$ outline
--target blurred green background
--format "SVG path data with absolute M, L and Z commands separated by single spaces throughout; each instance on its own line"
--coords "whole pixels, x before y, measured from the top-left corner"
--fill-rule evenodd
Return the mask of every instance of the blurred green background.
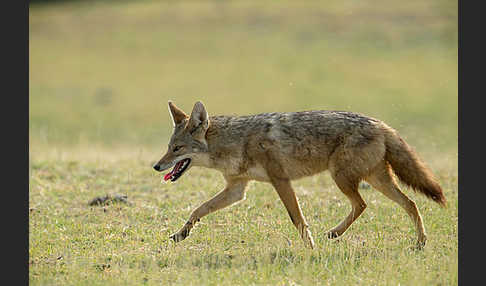
M 457 1 L 446 0 L 418 1 L 361 0 L 357 1 L 63 1 L 32 1 L 29 11 L 29 117 L 30 149 L 39 152 L 53 148 L 88 146 L 155 148 L 165 148 L 172 129 L 166 101 L 172 100 L 188 113 L 196 100 L 203 100 L 210 114 L 229 114 L 240 115 L 264 112 L 322 109 L 355 111 L 383 120 L 398 130 L 419 152 L 457 158 L 458 112 L 457 95 Z

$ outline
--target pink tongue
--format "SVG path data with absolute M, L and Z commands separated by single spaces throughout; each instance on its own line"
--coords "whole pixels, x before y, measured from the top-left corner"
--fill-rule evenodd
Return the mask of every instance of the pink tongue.
M 172 175 L 174 170 L 170 171 L 172 172 L 167 173 L 164 177 L 164 181 L 166 181 L 170 179 Z
M 182 164 L 182 161 L 178 162 L 172 170 L 164 176 L 164 181 L 166 181 L 170 179 L 175 172 L 175 171 L 179 169 Z

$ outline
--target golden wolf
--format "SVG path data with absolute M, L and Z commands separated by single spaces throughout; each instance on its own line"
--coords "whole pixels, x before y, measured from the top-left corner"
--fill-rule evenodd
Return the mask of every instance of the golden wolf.
M 351 203 L 352 210 L 342 222 L 326 233 L 329 238 L 340 237 L 365 209 L 367 205 L 358 192 L 359 183 L 363 180 L 405 209 L 415 226 L 417 232 L 419 245 L 424 246 L 427 239 L 421 216 L 415 202 L 402 193 L 393 175 L 392 170 L 402 182 L 443 206 L 447 204 L 441 188 L 430 171 L 411 148 L 399 135 L 395 130 L 379 120 L 355 113 L 342 111 L 310 111 L 279 113 L 268 113 L 246 116 L 209 116 L 202 102 L 196 102 L 189 116 L 169 101 L 169 109 L 174 125 L 174 131 L 169 143 L 167 153 L 152 167 L 159 172 L 175 166 L 163 179 L 174 181 L 193 166 L 202 166 L 219 170 L 226 180 L 226 188 L 194 210 L 183 227 L 170 237 L 176 242 L 185 239 L 196 222 L 208 214 L 237 202 L 245 198 L 245 187 L 250 180 L 269 182 L 276 190 L 306 246 L 313 248 L 315 243 L 291 185 L 292 180 L 329 170 L 334 181 Z

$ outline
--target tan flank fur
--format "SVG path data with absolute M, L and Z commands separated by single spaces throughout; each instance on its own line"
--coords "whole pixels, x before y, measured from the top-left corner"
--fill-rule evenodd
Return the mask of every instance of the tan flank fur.
M 168 151 L 154 166 L 154 170 L 161 171 L 174 167 L 164 179 L 174 181 L 193 166 L 201 166 L 220 170 L 226 181 L 226 187 L 211 199 L 205 202 L 193 211 L 185 225 L 170 237 L 176 242 L 185 239 L 195 224 L 206 215 L 245 199 L 245 188 L 250 180 L 268 182 L 274 187 L 283 203 L 306 246 L 314 248 L 314 241 L 291 184 L 292 180 L 316 174 L 328 170 L 337 185 L 350 201 L 352 210 L 342 222 L 327 232 L 329 238 L 340 237 L 363 212 L 367 206 L 358 190 L 359 183 L 363 180 L 405 209 L 415 226 L 417 232 L 419 245 L 425 245 L 426 234 L 420 213 L 415 203 L 400 190 L 393 173 L 405 184 L 443 206 L 447 204 L 441 188 L 432 174 L 408 144 L 400 137 L 396 131 L 381 121 L 355 113 L 342 111 L 311 111 L 280 113 L 267 113 L 245 116 L 209 116 L 202 102 L 197 102 L 189 116 L 169 101 L 169 110 L 173 120 L 174 130 L 168 146 Z

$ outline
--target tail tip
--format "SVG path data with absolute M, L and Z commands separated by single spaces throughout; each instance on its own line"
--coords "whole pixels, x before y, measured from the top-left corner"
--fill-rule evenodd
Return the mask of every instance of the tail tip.
M 447 201 L 445 197 L 444 197 L 442 193 L 439 195 L 434 195 L 430 198 L 433 198 L 431 199 L 438 203 L 441 207 L 447 208 Z

